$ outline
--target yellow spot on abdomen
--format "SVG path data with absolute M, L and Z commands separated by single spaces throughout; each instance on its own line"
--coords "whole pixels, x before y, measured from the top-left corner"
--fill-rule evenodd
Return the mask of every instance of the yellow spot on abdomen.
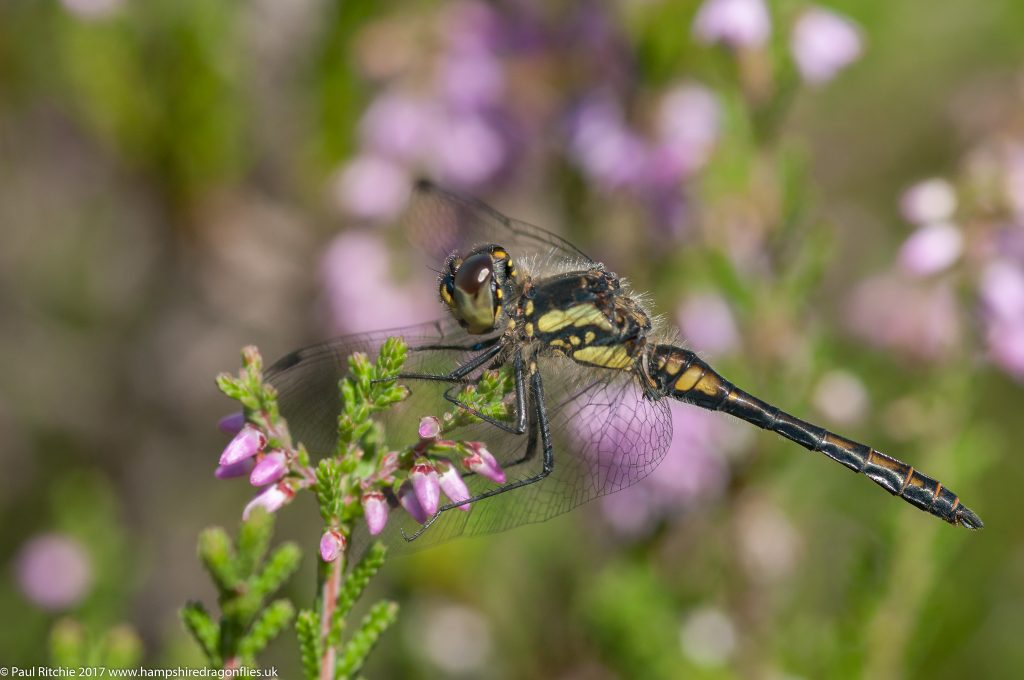
M 704 369 L 698 365 L 693 365 L 686 370 L 677 380 L 674 385 L 675 391 L 686 392 L 693 388 L 702 377 L 704 373 Z

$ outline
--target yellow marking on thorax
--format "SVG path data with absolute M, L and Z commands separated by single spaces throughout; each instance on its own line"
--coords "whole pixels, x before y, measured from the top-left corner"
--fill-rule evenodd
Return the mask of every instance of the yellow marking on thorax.
M 533 300 L 527 300 L 524 310 L 524 314 L 527 316 L 532 316 L 534 309 L 534 304 Z
M 693 388 L 702 377 L 704 373 L 704 369 L 698 365 L 693 365 L 688 368 L 677 380 L 674 385 L 675 391 L 686 392 Z
M 596 338 L 596 334 L 592 331 L 587 331 L 584 337 L 584 344 L 588 345 L 592 343 Z
M 534 325 L 531 323 L 526 323 L 524 328 L 526 333 L 527 337 L 533 337 L 534 333 Z
M 630 368 L 633 363 L 633 359 L 623 345 L 615 345 L 613 346 L 597 346 L 585 347 L 575 350 L 572 356 L 577 360 L 599 366 L 616 369 L 623 369 Z
M 581 341 L 579 337 L 575 335 L 570 335 L 569 338 L 570 343 L 575 346 L 579 346 L 581 343 Z
M 553 310 L 546 313 L 538 319 L 537 328 L 540 332 L 554 332 L 571 325 L 579 327 L 589 325 L 594 325 L 609 331 L 613 330 L 612 324 L 607 318 L 593 303 L 583 303 L 571 307 L 565 310 Z

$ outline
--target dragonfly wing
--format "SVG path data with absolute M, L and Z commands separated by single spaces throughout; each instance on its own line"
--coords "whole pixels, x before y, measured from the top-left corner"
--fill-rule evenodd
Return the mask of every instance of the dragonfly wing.
M 477 502 L 468 513 L 458 509 L 446 511 L 417 539 L 408 543 L 401 534 L 411 535 L 419 526 L 405 513 L 396 513 L 382 537 L 397 552 L 415 551 L 463 535 L 476 535 L 503 531 L 523 524 L 542 522 L 596 498 L 626 488 L 651 473 L 664 457 L 672 438 L 672 423 L 667 401 L 644 399 L 632 373 L 600 371 L 595 381 L 595 374 L 563 358 L 552 357 L 542 361 L 546 402 L 553 443 L 554 470 L 542 481 Z M 518 464 L 528 449 L 530 435 L 512 435 L 483 422 L 458 433 L 459 439 L 481 439 L 504 467 L 509 482 L 534 476 L 542 469 L 542 450 L 538 440 L 533 457 Z M 472 474 L 464 478 L 473 494 L 495 488 L 495 483 Z
M 313 453 L 323 455 L 334 453 L 337 436 L 337 420 L 341 406 L 339 381 L 349 373 L 348 358 L 354 352 L 364 352 L 375 361 L 380 345 L 390 337 L 400 337 L 411 347 L 403 371 L 413 372 L 445 373 L 452 370 L 474 352 L 466 351 L 424 351 L 423 347 L 435 344 L 468 344 L 479 341 L 479 337 L 472 338 L 450 317 L 433 322 L 401 328 L 344 336 L 292 352 L 281 358 L 266 371 L 265 378 L 277 390 L 279 406 L 296 443 L 301 442 Z M 422 383 L 413 385 L 413 398 L 393 409 L 397 416 L 404 417 L 411 408 L 429 408 L 419 394 Z M 427 385 L 432 393 L 436 391 L 435 385 Z M 389 410 L 387 420 L 396 420 Z M 418 422 L 418 416 L 410 414 L 410 418 Z M 419 416 L 430 414 L 428 409 Z
M 497 244 L 510 249 L 514 258 L 532 255 L 558 258 L 576 263 L 594 264 L 592 259 L 566 240 L 542 228 L 508 217 L 480 201 L 442 189 L 426 180 L 421 180 L 416 186 L 402 219 L 403 227 L 416 247 L 438 262 L 442 262 L 452 252 L 466 253 L 476 246 L 487 244 Z

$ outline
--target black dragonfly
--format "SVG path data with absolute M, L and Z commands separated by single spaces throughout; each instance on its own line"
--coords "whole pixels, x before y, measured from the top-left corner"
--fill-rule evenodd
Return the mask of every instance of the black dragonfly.
M 648 475 L 664 457 L 673 435 L 667 398 L 735 416 L 824 455 L 871 479 L 890 493 L 951 524 L 978 530 L 984 523 L 948 487 L 899 460 L 797 418 L 733 385 L 661 327 L 619 277 L 556 234 L 511 218 L 478 201 L 422 181 L 417 184 L 402 223 L 413 241 L 443 264 L 438 280 L 440 298 L 450 313 L 442 320 L 422 325 L 345 337 L 294 352 L 279 361 L 266 373 L 294 435 L 312 450 L 332 451 L 340 403 L 337 384 L 347 371 L 347 357 L 358 350 L 372 355 L 386 338 L 400 335 L 411 348 L 402 378 L 412 389 L 412 397 L 387 421 L 388 435 L 414 437 L 418 416 L 437 412 L 438 404 L 459 404 L 458 391 L 490 369 L 511 370 L 516 388 L 508 419 L 483 418 L 465 437 L 483 439 L 509 475 L 500 485 L 478 475 L 466 474 L 472 511 L 459 513 L 462 503 L 445 504 L 420 527 L 408 517 L 388 525 L 393 537 L 400 532 L 406 539 L 391 542 L 418 547 L 464 534 L 488 533 L 550 518 L 595 498 L 621 490 Z

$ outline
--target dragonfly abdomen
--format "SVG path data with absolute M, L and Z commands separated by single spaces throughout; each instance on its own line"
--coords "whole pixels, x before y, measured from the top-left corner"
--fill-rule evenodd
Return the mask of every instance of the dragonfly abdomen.
M 711 410 L 722 411 L 780 435 L 812 451 L 822 453 L 856 472 L 862 473 L 891 493 L 919 508 L 952 524 L 977 529 L 983 525 L 979 517 L 960 502 L 958 496 L 940 482 L 921 473 L 908 464 L 886 455 L 869 446 L 849 440 L 820 427 L 797 418 L 733 385 L 692 352 L 675 346 L 660 344 L 653 347 L 648 371 L 661 394 Z

